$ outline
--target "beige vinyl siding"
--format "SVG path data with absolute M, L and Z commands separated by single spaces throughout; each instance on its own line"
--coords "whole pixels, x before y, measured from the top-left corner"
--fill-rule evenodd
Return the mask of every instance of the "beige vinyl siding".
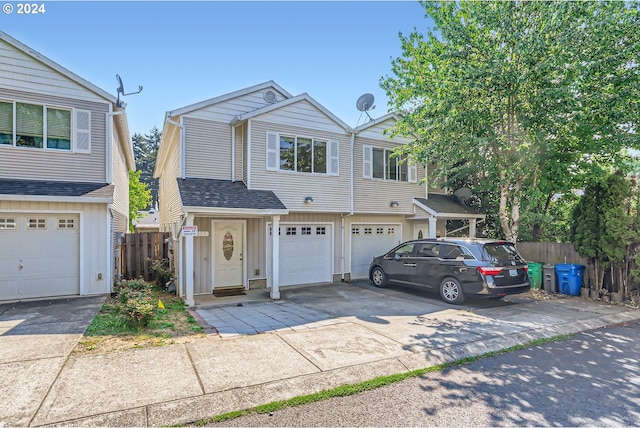
M 0 145 L 0 177 L 20 179 L 93 182 L 106 183 L 106 160 L 105 153 L 106 131 L 106 114 L 109 110 L 109 105 L 105 103 L 99 103 L 67 98 L 16 91 L 12 91 L 0 88 L 0 100 L 42 103 L 49 105 L 86 110 L 91 112 L 91 154 L 54 150 L 27 148 Z
M 186 162 L 186 177 L 231 180 L 231 126 L 227 123 L 209 121 L 183 116 L 185 131 L 186 150 L 185 154 Z
M 409 215 L 413 213 L 413 197 L 426 197 L 426 185 L 419 182 L 425 177 L 424 167 L 417 165 L 417 173 L 418 183 L 377 179 L 363 178 L 363 146 L 367 145 L 377 148 L 393 149 L 399 145 L 389 141 L 362 138 L 356 135 L 354 153 L 354 213 L 393 213 Z M 399 201 L 399 206 L 395 208 L 390 208 L 391 200 Z
M 193 224 L 198 227 L 198 232 L 210 232 L 208 237 L 193 237 L 194 255 L 194 294 L 210 294 L 212 291 L 212 280 L 211 276 L 213 255 L 212 253 L 211 242 L 213 233 L 211 227 L 212 219 L 207 217 L 196 217 Z
M 111 145 L 112 155 L 112 179 L 115 186 L 112 208 L 119 215 L 115 217 L 116 221 L 114 227 L 114 232 L 128 232 L 129 202 L 128 195 L 129 197 L 128 187 L 129 183 L 128 176 L 128 171 L 124 154 L 120 149 L 120 145 L 114 135 L 113 141 Z
M 91 204 L 46 202 L 0 201 L 0 216 L 6 215 L 11 212 L 25 214 L 29 213 L 48 212 L 60 213 L 63 217 L 66 213 L 73 214 L 80 214 L 80 246 L 81 268 L 80 289 L 82 294 L 103 294 L 111 292 L 110 271 L 109 261 L 112 255 L 108 254 L 110 238 L 107 204 Z M 98 273 L 102 274 L 103 279 L 98 280 Z
M 300 101 L 260 116 L 257 120 L 268 122 L 274 124 L 296 127 L 302 129 L 312 129 L 335 134 L 346 134 L 346 130 L 328 117 L 307 100 Z
M 36 60 L 32 57 L 18 50 L 4 41 L 0 41 L 0 64 L 2 64 L 2 73 L 0 73 L 0 87 L 39 93 L 54 97 L 68 97 L 97 102 L 105 100 L 103 98 L 91 92 L 84 87 L 64 76 L 53 69 Z
M 181 159 L 180 148 L 179 143 L 171 146 L 173 148 L 172 152 L 167 154 L 167 160 L 161 174 L 159 181 L 160 190 L 159 193 L 160 231 L 173 231 L 173 225 L 177 224 L 180 222 L 183 211 L 182 204 L 176 179 L 180 179 L 179 175 Z M 179 133 L 175 132 L 174 138 L 179 138 Z
M 247 186 L 248 182 L 248 176 L 249 172 L 248 161 L 249 163 L 248 154 L 248 148 L 249 144 L 248 141 L 248 137 L 247 124 L 243 125 L 242 146 L 242 155 L 243 163 L 242 176 L 242 180 Z
M 272 123 L 260 120 L 251 120 L 251 188 L 256 189 L 272 190 L 289 210 L 315 212 L 319 211 L 332 212 L 346 212 L 350 211 L 349 136 L 345 133 L 329 132 L 317 129 L 304 128 Z M 283 134 L 321 139 L 327 141 L 337 141 L 339 145 L 339 176 L 332 176 L 323 174 L 297 173 L 289 171 L 267 171 L 266 166 L 266 137 L 268 131 Z M 305 196 L 312 196 L 315 201 L 311 204 L 304 204 Z M 265 115 L 261 119 L 271 119 Z
M 222 102 L 188 113 L 190 117 L 206 120 L 230 123 L 232 119 L 239 115 L 271 105 L 264 100 L 263 95 L 265 91 L 270 90 L 274 91 L 277 95 L 279 101 L 286 99 L 284 95 L 272 88 L 267 88 L 248 94 L 244 95 Z

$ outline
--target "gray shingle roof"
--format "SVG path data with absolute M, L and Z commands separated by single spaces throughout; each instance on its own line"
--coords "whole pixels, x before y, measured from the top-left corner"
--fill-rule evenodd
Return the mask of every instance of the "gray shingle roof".
M 30 180 L 0 179 L 0 194 L 5 195 L 44 196 L 73 197 L 112 198 L 115 186 L 110 184 L 102 183 L 72 182 Z
M 460 203 L 456 197 L 452 195 L 429 194 L 429 199 L 421 198 L 414 198 L 416 201 L 438 213 L 457 214 L 478 214 L 478 212 L 469 207 Z
M 193 178 L 182 179 L 178 178 L 177 180 L 183 206 L 222 208 L 251 209 L 278 209 L 286 210 L 287 208 L 272 191 L 262 190 L 251 190 L 247 189 L 244 183 L 221 180 Z

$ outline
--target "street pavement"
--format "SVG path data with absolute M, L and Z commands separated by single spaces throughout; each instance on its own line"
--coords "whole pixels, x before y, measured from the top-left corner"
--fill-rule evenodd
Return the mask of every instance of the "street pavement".
M 376 289 L 364 282 L 282 288 L 282 300 L 270 301 L 266 290 L 250 290 L 246 296 L 199 299 L 194 314 L 208 330 L 208 337 L 188 343 L 91 355 L 70 355 L 93 315 L 99 311 L 103 298 L 83 298 L 0 305 L 0 426 L 160 426 L 184 424 L 204 418 L 384 376 L 424 368 L 529 342 L 536 339 L 577 332 L 640 319 L 640 310 L 604 304 L 566 296 L 558 299 L 537 300 L 524 296 L 509 297 L 503 300 L 471 300 L 462 306 L 451 306 L 440 301 L 437 295 L 414 289 Z

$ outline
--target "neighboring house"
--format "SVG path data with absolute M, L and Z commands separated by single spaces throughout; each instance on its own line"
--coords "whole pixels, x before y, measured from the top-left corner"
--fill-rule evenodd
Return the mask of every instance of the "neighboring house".
M 124 109 L 118 106 L 116 98 L 9 36 L 0 31 L 0 243 L 0 300 L 110 293 L 113 288 L 115 234 L 128 231 L 128 171 L 135 169 L 133 151 Z
M 141 217 L 138 219 L 133 221 L 133 225 L 136 232 L 159 232 L 159 221 L 158 223 L 159 216 L 157 209 L 153 209 L 153 208 L 147 211 L 140 211 Z
M 390 115 L 353 129 L 326 109 L 307 94 L 293 96 L 274 82 L 261 84 L 167 112 L 154 175 L 160 182 L 159 200 L 160 230 L 173 232 L 178 290 L 192 306 L 195 295 L 210 294 L 214 289 L 237 286 L 248 288 L 269 287 L 272 299 L 279 298 L 281 285 L 340 282 L 368 276 L 368 265 L 372 258 L 404 240 L 420 236 L 434 236 L 445 231 L 444 218 L 485 218 L 452 201 L 462 213 L 444 212 L 432 204 L 432 198 L 448 196 L 431 194 L 420 180 L 426 176 L 422 167 L 400 162 L 389 156 L 393 148 L 408 141 L 404 139 L 390 140 L 384 133 L 397 117 Z

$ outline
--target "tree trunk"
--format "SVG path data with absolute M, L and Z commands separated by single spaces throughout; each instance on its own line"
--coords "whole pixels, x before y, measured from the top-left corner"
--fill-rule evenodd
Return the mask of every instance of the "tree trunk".
M 509 197 L 509 188 L 508 184 L 501 183 L 500 186 L 500 190 L 499 215 L 500 223 L 506 238 L 508 240 L 515 242 L 509 222 L 509 217 L 507 211 L 507 204 Z M 500 175 L 501 180 L 504 180 L 504 172 L 501 172 Z

